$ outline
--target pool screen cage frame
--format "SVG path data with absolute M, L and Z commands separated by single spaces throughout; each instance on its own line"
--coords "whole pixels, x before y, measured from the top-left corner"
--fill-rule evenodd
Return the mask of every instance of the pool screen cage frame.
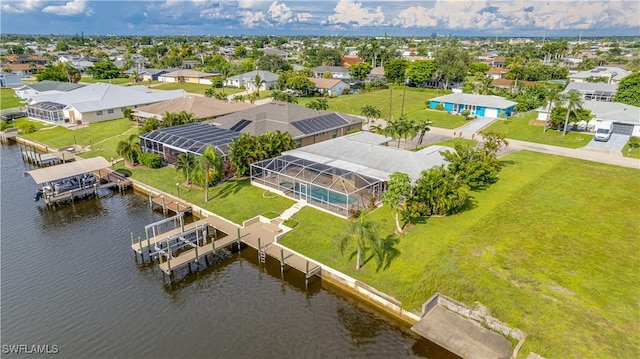
M 346 218 L 353 216 L 363 209 L 380 205 L 385 183 L 381 180 L 359 174 L 351 170 L 344 169 L 289 155 L 284 155 L 251 164 L 251 181 L 282 192 L 287 196 L 296 200 L 306 200 L 307 203 Z

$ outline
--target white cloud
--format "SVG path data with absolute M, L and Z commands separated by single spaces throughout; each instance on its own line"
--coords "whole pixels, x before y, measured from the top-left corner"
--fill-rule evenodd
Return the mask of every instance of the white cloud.
M 261 11 L 255 12 L 245 11 L 241 13 L 242 16 L 240 20 L 241 24 L 245 27 L 252 28 L 267 24 L 267 20 L 265 14 Z
M 259 3 L 263 2 L 265 1 L 255 0 L 239 0 L 238 2 L 237 0 L 237 5 L 239 8 L 246 9 L 251 9 L 256 7 Z
M 351 0 L 340 0 L 334 9 L 334 14 L 328 17 L 328 22 L 331 23 L 354 24 L 358 26 L 374 26 L 384 24 L 384 15 L 380 6 L 374 9 L 363 8 L 362 4 Z
M 402 10 L 392 22 L 394 26 L 409 27 L 436 27 L 438 24 L 438 19 L 431 15 L 429 11 L 425 7 L 421 6 L 412 6 L 403 10 Z
M 65 16 L 77 15 L 85 13 L 87 15 L 92 15 L 93 13 L 91 9 L 86 7 L 86 1 L 82 0 L 73 0 L 63 5 L 59 6 L 49 6 L 45 7 L 42 11 L 48 13 Z
M 296 18 L 298 22 L 307 22 L 314 18 L 314 15 L 310 13 L 306 12 L 301 12 L 296 15 Z
M 283 3 L 279 4 L 275 0 L 269 7 L 267 14 L 271 20 L 277 23 L 282 24 L 291 22 L 294 18 L 293 13 L 289 7 Z
M 18 2 L 6 2 L 1 6 L 2 12 L 9 13 L 23 13 L 30 12 L 36 10 L 40 6 L 41 2 L 40 0 L 25 0 Z

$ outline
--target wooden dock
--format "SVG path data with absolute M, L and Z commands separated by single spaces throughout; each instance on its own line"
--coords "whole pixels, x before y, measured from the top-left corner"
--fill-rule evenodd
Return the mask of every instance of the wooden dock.
M 288 266 L 305 274 L 307 280 L 313 276 L 318 276 L 321 272 L 320 266 L 279 245 L 276 241 L 276 237 L 282 233 L 279 220 L 270 221 L 261 217 L 256 217 L 243 223 L 242 227 L 217 216 L 210 216 L 186 225 L 181 222 L 179 226 L 160 234 L 149 235 L 147 229 L 147 238 L 135 242 L 132 237 L 131 249 L 144 260 L 146 254 L 150 258 L 158 257 L 160 260 L 159 267 L 163 273 L 169 276 L 177 269 L 187 266 L 191 267 L 192 263 L 199 264 L 202 258 L 215 253 L 219 250 L 235 244 L 239 245 L 244 244 L 257 250 L 259 259 L 262 263 L 266 262 L 266 257 L 270 256 L 280 262 L 282 271 Z M 208 239 L 204 234 L 198 237 L 198 231 L 207 232 L 210 227 L 227 235 L 214 239 Z M 182 219 L 183 212 L 166 220 Z M 192 239 L 195 232 L 196 240 Z M 190 235 L 191 239 L 186 238 Z
M 109 168 L 105 168 L 92 172 L 99 178 L 107 183 L 100 188 L 111 188 L 117 186 L 120 192 L 121 192 L 133 185 L 131 180 L 120 173 Z

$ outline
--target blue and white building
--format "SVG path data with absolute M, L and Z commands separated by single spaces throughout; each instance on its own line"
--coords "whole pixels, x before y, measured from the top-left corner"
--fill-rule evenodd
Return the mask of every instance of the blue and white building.
M 498 96 L 481 95 L 460 93 L 455 93 L 430 99 L 429 108 L 434 109 L 442 104 L 445 110 L 452 113 L 458 114 L 466 109 L 470 110 L 472 116 L 495 118 L 508 118 L 513 114 L 514 108 L 517 103 Z

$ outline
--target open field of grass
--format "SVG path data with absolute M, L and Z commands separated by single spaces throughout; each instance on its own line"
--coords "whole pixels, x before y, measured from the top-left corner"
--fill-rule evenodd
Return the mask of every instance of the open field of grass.
M 8 88 L 2 88 L 0 91 L 0 110 L 17 107 L 24 106 L 19 98 L 15 97 L 15 90 Z
M 381 113 L 381 118 L 389 120 L 390 108 L 392 109 L 393 118 L 398 118 L 403 112 L 403 86 L 398 86 L 391 89 L 385 89 L 348 95 L 344 95 L 333 98 L 327 98 L 329 106 L 329 110 L 348 114 L 361 115 L 361 108 L 366 105 L 371 105 L 379 109 Z M 447 112 L 426 110 L 426 106 L 425 101 L 438 96 L 445 94 L 442 90 L 426 89 L 419 89 L 407 87 L 406 90 L 404 104 L 404 114 L 410 118 L 422 119 L 426 118 L 432 121 L 432 126 L 447 128 L 456 128 L 466 124 L 462 116 L 450 115 Z M 298 99 L 298 105 L 304 106 L 318 97 L 302 97 Z
M 265 190 L 250 185 L 249 179 L 233 179 L 218 186 L 209 188 L 209 201 L 205 203 L 204 189 L 194 186 L 185 186 L 185 179 L 181 172 L 177 171 L 172 167 L 165 167 L 158 169 L 150 169 L 137 166 L 129 169 L 132 173 L 132 177 L 160 190 L 177 195 L 179 190 L 175 183 L 179 183 L 180 198 L 213 212 L 239 224 L 243 221 L 270 211 L 280 214 L 286 209 L 293 205 L 294 201 L 283 197 L 270 195 L 264 197 Z M 114 168 L 124 168 L 124 163 L 117 163 Z
M 543 127 L 531 125 L 529 123 L 531 119 L 536 117 L 537 113 L 534 112 L 533 114 L 519 118 L 512 118 L 508 120 L 503 120 L 497 121 L 487 128 L 488 131 L 505 132 L 508 138 L 525 141 L 551 145 L 570 148 L 577 148 L 585 146 L 593 139 L 594 135 L 572 132 L 568 132 L 566 136 L 562 136 L 562 132 L 549 129 L 543 134 Z
M 115 136 L 126 135 L 135 133 L 134 124 L 126 119 L 113 120 L 95 123 L 75 129 L 71 129 L 61 126 L 49 127 L 42 129 L 30 134 L 22 134 L 23 137 L 44 143 L 57 148 L 76 144 L 84 146 L 90 145 L 103 146 L 100 148 L 105 148 L 102 142 Z M 30 122 L 42 124 L 42 122 L 32 121 Z M 102 155 L 97 153 L 95 155 Z
M 182 89 L 190 93 L 203 95 L 207 89 L 211 87 L 210 85 L 199 84 L 182 82 L 183 83 L 166 83 L 159 85 L 151 87 L 157 90 L 171 90 Z M 237 88 L 224 88 L 224 92 L 227 94 L 232 94 L 237 93 L 245 91 Z M 222 89 L 216 89 L 217 92 L 222 92 Z
M 419 311 L 421 304 L 437 291 L 471 305 L 477 301 L 488 307 L 492 315 L 525 332 L 528 337 L 520 353 L 523 358 L 532 350 L 546 357 L 639 357 L 640 337 L 628 333 L 637 333 L 640 322 L 638 317 L 640 265 L 640 246 L 635 235 L 640 232 L 640 223 L 637 218 L 640 208 L 637 170 L 524 151 L 508 155 L 502 159 L 505 166 L 500 174 L 500 181 L 486 190 L 474 194 L 463 212 L 451 216 L 418 220 L 395 245 L 398 254 L 387 269 L 376 272 L 375 263 L 370 259 L 359 272 L 354 270 L 355 260 L 350 260 L 348 251 L 341 255 L 335 238 L 345 233 L 346 221 L 310 208 L 305 208 L 294 216 L 300 225 L 282 240 L 283 244 L 361 280 L 401 300 L 406 309 Z M 393 222 L 390 209 L 383 207 L 370 214 L 371 219 L 380 222 L 384 236 L 393 232 Z

